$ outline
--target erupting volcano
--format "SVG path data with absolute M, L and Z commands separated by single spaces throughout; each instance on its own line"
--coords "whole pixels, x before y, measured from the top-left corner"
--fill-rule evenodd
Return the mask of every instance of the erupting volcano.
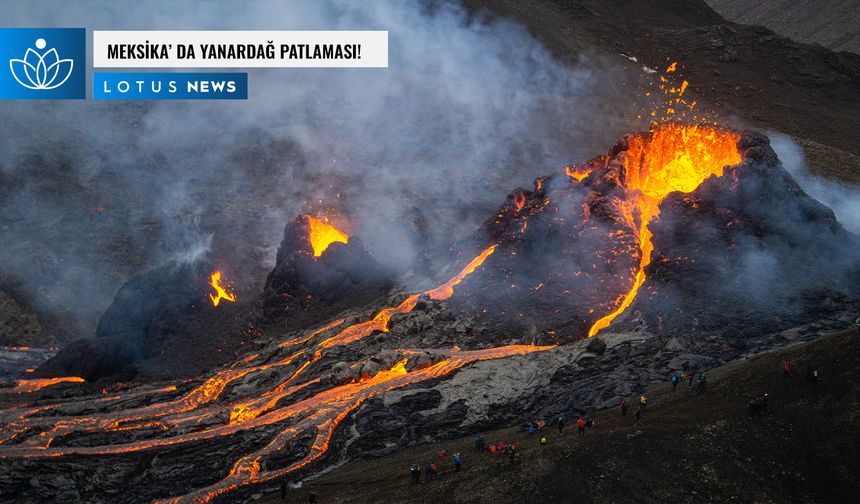
M 277 478 L 302 478 L 321 467 L 330 454 L 372 454 L 439 436 L 523 420 L 524 411 L 538 403 L 547 415 L 617 404 L 619 398 L 658 378 L 654 362 L 676 369 L 682 362 L 668 362 L 666 340 L 715 319 L 736 293 L 715 288 L 713 261 L 729 276 L 746 264 L 735 254 L 748 236 L 759 247 L 802 240 L 774 224 L 751 201 L 765 198 L 761 188 L 771 188 L 767 204 L 782 211 L 803 214 L 819 226 L 822 245 L 846 239 L 829 211 L 812 201 L 785 175 L 763 136 L 706 126 L 666 124 L 646 133 L 629 134 L 606 154 L 535 181 L 534 190 L 517 189 L 469 241 L 461 243 L 454 274 L 407 292 L 397 287 L 356 236 L 351 237 L 327 221 L 305 214 L 288 223 L 266 286 L 247 321 L 256 339 L 226 366 L 190 381 L 131 386 L 116 392 L 95 393 L 85 382 L 77 396 L 34 402 L 0 411 L 0 461 L 10 482 L 30 481 L 29 460 L 37 460 L 54 472 L 85 458 L 105 463 L 102 470 L 121 473 L 108 481 L 138 481 L 137 497 L 164 502 L 207 502 Z M 121 311 L 135 308 L 151 281 L 139 278 L 122 291 L 109 319 L 122 322 Z M 688 311 L 688 319 L 676 315 L 677 301 L 693 290 L 711 296 Z M 212 302 L 235 301 L 216 270 L 211 276 Z M 692 343 L 699 354 L 725 352 L 725 342 L 713 336 Z M 611 345 L 578 343 L 605 329 L 627 323 L 624 332 L 604 331 L 600 339 L 614 338 Z M 651 340 L 657 356 L 643 364 L 641 347 Z M 215 460 L 215 471 L 202 471 L 188 460 Z M 605 387 L 596 380 L 620 366 L 626 366 Z M 59 384 L 38 393 L 61 389 L 71 378 L 38 378 Z M 140 466 L 154 467 L 158 477 L 136 475 Z M 151 319 L 141 315 L 137 323 L 148 335 Z M 200 275 L 175 275 L 181 286 Z M 635 324 L 624 321 L 627 310 L 635 312 Z M 691 351 L 684 359 L 708 359 Z M 35 392 L 42 380 L 26 385 Z
M 633 136 L 622 159 L 623 167 L 621 183 L 626 192 L 626 199 L 622 201 L 620 211 L 631 228 L 635 230 L 640 252 L 639 266 L 630 289 L 615 310 L 594 322 L 588 332 L 588 337 L 592 337 L 607 326 L 631 304 L 645 279 L 645 268 L 650 264 L 653 247 L 651 240 L 652 235 L 647 225 L 660 214 L 659 206 L 664 197 L 673 192 L 689 193 L 694 190 L 709 176 L 722 176 L 725 167 L 735 165 L 742 160 L 737 148 L 738 134 L 712 127 L 692 125 L 669 124 L 660 126 L 646 135 L 638 134 Z M 584 177 L 581 173 L 566 171 L 580 183 Z

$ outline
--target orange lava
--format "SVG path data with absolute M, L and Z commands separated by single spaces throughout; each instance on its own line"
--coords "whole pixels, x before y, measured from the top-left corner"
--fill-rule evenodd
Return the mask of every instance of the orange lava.
M 567 166 L 565 168 L 565 173 L 572 178 L 579 182 L 586 178 L 591 172 L 590 168 Z
M 459 284 L 463 279 L 474 271 L 494 252 L 496 245 L 491 245 L 478 256 L 468 263 L 459 273 L 444 284 L 432 290 L 425 292 L 432 300 L 443 300 L 448 299 L 454 294 L 453 287 Z
M 301 469 L 320 457 L 327 451 L 335 429 L 347 416 L 365 401 L 384 392 L 448 374 L 466 365 L 478 361 L 496 359 L 551 349 L 555 346 L 513 345 L 482 350 L 462 351 L 455 348 L 451 349 L 447 358 L 425 368 L 407 371 L 406 360 L 401 360 L 388 370 L 381 371 L 371 378 L 329 389 L 309 398 L 271 412 L 250 422 L 256 424 L 274 423 L 304 412 L 309 414 L 280 432 L 265 446 L 237 461 L 225 478 L 212 485 L 183 496 L 163 500 L 158 502 L 175 504 L 208 502 L 241 486 L 274 480 Z M 309 450 L 302 459 L 286 467 L 268 470 L 263 463 L 266 455 L 282 450 L 289 441 L 310 429 L 316 429 L 316 436 Z
M 20 379 L 16 381 L 16 385 L 12 392 L 21 393 L 27 393 L 36 391 L 46 387 L 61 383 L 81 383 L 85 382 L 85 379 L 80 377 L 74 376 L 70 377 L 44 378 L 40 379 Z
M 392 316 L 412 311 L 421 294 L 412 294 L 397 305 L 381 309 L 372 319 L 348 326 L 332 336 L 314 343 L 314 337 L 342 325 L 345 319 L 338 319 L 281 344 L 276 348 L 294 348 L 294 353 L 285 357 L 262 359 L 263 353 L 252 353 L 213 374 L 197 386 L 178 397 L 123 409 L 112 406 L 114 402 L 165 392 L 175 392 L 177 387 L 132 391 L 111 397 L 82 398 L 63 403 L 0 411 L 0 459 L 60 457 L 70 455 L 118 455 L 229 436 L 242 431 L 260 432 L 266 426 L 275 431 L 269 442 L 238 459 L 225 478 L 189 494 L 168 499 L 163 502 L 205 502 L 241 486 L 275 479 L 300 469 L 322 456 L 327 451 L 336 427 L 364 401 L 384 392 L 445 375 L 473 362 L 529 353 L 554 348 L 550 346 L 517 345 L 469 351 L 454 348 L 435 351 L 442 359 L 426 368 L 408 370 L 406 357 L 392 367 L 353 383 L 332 386 L 316 377 L 299 382 L 303 372 L 320 359 L 326 349 L 352 343 L 379 331 L 387 332 Z M 281 383 L 264 391 L 242 396 L 242 387 L 233 387 L 227 400 L 218 400 L 230 384 L 250 374 L 292 364 L 301 362 Z M 72 433 L 121 431 L 148 430 L 141 438 L 93 446 L 67 445 L 62 440 Z M 314 433 L 314 440 L 307 453 L 290 465 L 271 470 L 266 468 L 266 456 L 282 450 L 288 442 L 306 433 Z M 438 288 L 426 293 L 435 299 L 446 299 L 453 294 L 453 287 L 478 268 L 496 247 L 490 246 L 470 262 L 453 278 Z M 97 410 L 86 414 L 64 414 L 64 404 L 72 409 Z M 303 390 L 302 399 L 289 401 L 289 397 Z M 28 435 L 14 444 L 6 441 Z
M 651 220 L 660 214 L 659 203 L 669 194 L 676 191 L 686 193 L 694 191 L 703 181 L 712 176 L 723 176 L 724 167 L 738 164 L 741 160 L 741 155 L 736 145 L 740 135 L 709 126 L 666 124 L 656 128 L 646 137 L 638 135 L 631 139 L 628 150 L 622 160 L 623 164 L 624 185 L 627 199 L 622 205 L 621 212 L 627 222 L 637 231 L 641 257 L 632 287 L 613 311 L 595 322 L 588 331 L 588 337 L 592 337 L 607 326 L 633 302 L 640 287 L 646 278 L 645 269 L 650 263 L 653 249 L 652 234 L 648 227 Z M 638 225 L 636 221 L 633 210 L 638 210 Z
M 235 294 L 231 293 L 221 285 L 221 279 L 222 275 L 220 271 L 216 271 L 211 274 L 210 284 L 215 290 L 217 294 L 208 294 L 214 306 L 217 307 L 222 299 L 231 302 L 235 302 L 236 300 Z
M 514 197 L 513 199 L 515 206 L 517 212 L 519 212 L 524 206 L 526 202 L 526 196 L 522 193 L 517 193 Z
M 350 326 L 337 334 L 321 342 L 318 346 L 321 349 L 344 345 L 357 341 L 369 335 L 374 331 L 388 332 L 388 324 L 391 317 L 395 314 L 409 313 L 417 303 L 418 297 L 415 293 L 407 298 L 396 307 L 389 307 L 382 310 L 371 320 Z
M 328 218 L 324 217 L 322 221 L 314 216 L 306 215 L 308 221 L 309 229 L 309 241 L 313 250 L 314 257 L 320 257 L 323 253 L 331 244 L 336 242 L 347 244 L 349 240 L 349 236 L 344 232 L 328 222 Z

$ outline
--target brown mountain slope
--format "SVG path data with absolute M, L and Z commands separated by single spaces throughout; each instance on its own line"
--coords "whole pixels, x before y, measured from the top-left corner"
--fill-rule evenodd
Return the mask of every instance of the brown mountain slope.
M 860 56 L 845 52 L 835 53 L 822 47 L 798 43 L 760 27 L 741 25 L 723 19 L 702 0 L 667 3 L 659 0 L 535 0 L 527 3 L 514 0 L 465 0 L 465 5 L 474 12 L 513 19 L 523 24 L 554 53 L 562 58 L 573 59 L 584 49 L 595 47 L 609 52 L 631 54 L 648 66 L 660 68 L 669 60 L 681 62 L 693 92 L 726 116 L 736 115 L 758 128 L 770 128 L 856 154 L 860 154 L 857 132 L 860 128 Z
M 766 2 L 747 0 L 707 0 L 709 5 L 726 18 L 739 23 L 764 26 L 800 42 L 820 44 L 834 51 L 844 50 L 860 54 L 860 3 L 856 0 L 773 0 Z

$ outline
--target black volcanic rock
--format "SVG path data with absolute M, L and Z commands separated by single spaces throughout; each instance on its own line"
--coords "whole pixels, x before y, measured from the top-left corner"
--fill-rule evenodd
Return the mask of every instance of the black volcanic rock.
M 55 314 L 47 312 L 37 304 L 17 277 L 0 272 L 0 345 L 16 347 L 21 346 L 39 347 L 54 346 L 61 341 L 69 341 L 77 336 L 72 323 Z
M 690 194 L 673 193 L 663 201 L 659 218 L 652 222 L 654 250 L 641 303 L 631 308 L 643 310 L 652 325 L 670 333 L 715 329 L 730 337 L 743 337 L 807 322 L 817 317 L 821 309 L 815 306 L 831 296 L 815 294 L 825 289 L 838 292 L 837 296 L 860 298 L 860 239 L 844 230 L 829 208 L 807 195 L 782 167 L 766 136 L 746 131 L 740 138 L 739 147 L 744 152 L 744 160 L 722 177 L 708 179 Z
M 205 337 L 215 332 L 220 312 L 233 310 L 232 304 L 222 301 L 216 310 L 208 297 L 213 290 L 209 285 L 211 272 L 216 269 L 211 263 L 199 262 L 195 263 L 172 263 L 132 278 L 117 293 L 113 302 L 100 320 L 95 337 L 73 342 L 36 370 L 37 376 L 80 376 L 90 381 L 109 376 L 128 378 L 136 374 L 135 364 L 162 354 L 174 352 L 180 354 L 191 351 L 182 341 L 197 336 Z M 193 369 L 191 355 L 186 355 L 186 364 Z
M 807 195 L 783 168 L 765 136 L 754 132 L 739 133 L 737 147 L 743 161 L 726 169 L 722 177 L 710 176 L 690 193 L 674 192 L 661 199 L 659 215 L 649 223 L 654 248 L 644 282 L 631 306 L 615 321 L 632 320 L 639 324 L 638 313 L 655 330 L 681 333 L 698 328 L 719 329 L 734 338 L 813 320 L 821 310 L 809 304 L 808 290 L 832 289 L 850 298 L 860 298 L 860 263 L 858 238 L 845 231 L 830 209 Z M 463 310 L 481 313 L 481 322 L 500 331 L 516 326 L 535 326 L 544 337 L 537 341 L 562 343 L 582 338 L 596 319 L 610 312 L 630 287 L 641 257 L 637 231 L 619 211 L 626 199 L 624 160 L 636 135 L 627 135 L 605 155 L 569 167 L 590 175 L 577 182 L 562 174 L 536 179 L 534 192 L 517 188 L 494 216 L 485 222 L 475 251 L 490 241 L 498 246 L 482 267 L 463 281 L 451 303 Z
M 607 345 L 602 339 L 598 338 L 593 338 L 588 344 L 586 348 L 587 351 L 598 355 L 602 355 L 607 349 Z
M 277 264 L 267 278 L 261 301 L 263 321 L 268 323 L 284 320 L 289 328 L 303 328 L 315 323 L 324 321 L 349 308 L 373 302 L 382 296 L 394 286 L 394 281 L 390 272 L 379 264 L 367 251 L 356 236 L 350 237 L 348 243 L 333 242 L 319 257 L 315 257 L 309 241 L 308 219 L 304 217 L 299 217 L 287 224 L 277 255 Z

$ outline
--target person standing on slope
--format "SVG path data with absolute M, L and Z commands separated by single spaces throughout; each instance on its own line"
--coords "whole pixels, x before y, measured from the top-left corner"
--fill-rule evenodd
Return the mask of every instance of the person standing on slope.
M 578 436 L 581 437 L 585 435 L 585 431 L 586 423 L 585 419 L 581 416 L 577 421 L 576 423 L 578 428 Z
M 480 452 L 484 452 L 486 449 L 486 441 L 483 435 L 478 435 L 475 439 L 475 445 L 476 451 Z
M 701 371 L 699 375 L 697 390 L 697 393 L 701 393 L 705 392 L 706 386 L 706 376 L 704 371 Z

